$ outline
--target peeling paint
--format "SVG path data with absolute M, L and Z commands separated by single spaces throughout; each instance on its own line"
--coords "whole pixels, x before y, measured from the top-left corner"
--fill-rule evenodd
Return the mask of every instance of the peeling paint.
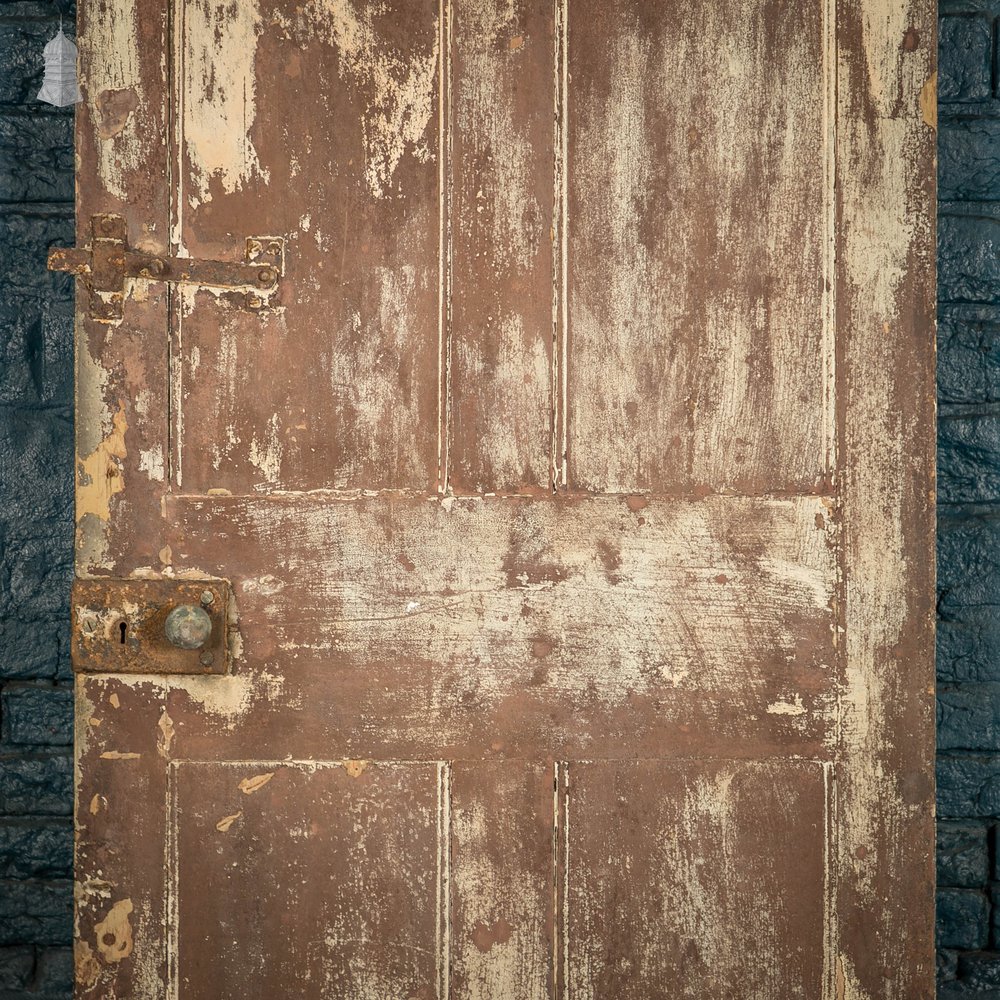
M 435 90 L 438 55 L 437 44 L 427 53 L 404 53 L 387 48 L 375 25 L 380 7 L 349 0 L 310 0 L 302 9 L 296 22 L 297 33 L 304 40 L 315 32 L 339 49 L 341 76 L 363 90 L 367 106 L 362 119 L 366 157 L 365 175 L 370 192 L 378 199 L 394 195 L 394 176 L 401 160 L 408 154 L 425 161 L 433 155 L 427 132 L 435 107 Z
M 274 776 L 274 772 L 267 773 L 244 779 L 239 782 L 239 789 L 246 795 L 252 794 L 259 790 L 270 781 Z
M 102 960 L 108 964 L 118 963 L 131 955 L 133 950 L 133 934 L 130 917 L 133 911 L 132 899 L 123 899 L 115 903 L 102 921 L 94 925 L 95 947 Z
M 183 145 L 189 161 L 187 201 L 192 208 L 212 200 L 214 184 L 221 193 L 231 194 L 241 189 L 254 178 L 267 183 L 270 174 L 261 162 L 251 136 L 257 112 L 255 57 L 262 21 L 256 0 L 240 0 L 239 4 L 219 0 L 186 0 L 183 5 L 183 62 L 181 127 Z

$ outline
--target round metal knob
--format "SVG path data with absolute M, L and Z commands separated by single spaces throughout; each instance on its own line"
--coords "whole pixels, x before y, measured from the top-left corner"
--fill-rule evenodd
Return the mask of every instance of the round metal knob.
M 164 629 L 166 637 L 171 644 L 183 649 L 196 649 L 202 647 L 209 639 L 212 629 L 212 623 L 209 614 L 201 607 L 194 605 L 180 605 L 172 610 L 166 618 Z

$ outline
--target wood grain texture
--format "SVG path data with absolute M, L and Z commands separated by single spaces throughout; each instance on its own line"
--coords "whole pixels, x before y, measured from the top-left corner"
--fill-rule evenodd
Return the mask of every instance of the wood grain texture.
M 549 1000 L 552 970 L 553 834 L 553 765 L 541 762 L 497 761 L 478 762 L 460 761 L 453 764 L 451 780 L 451 855 L 450 878 L 452 897 L 451 942 L 451 1000 Z
M 553 3 L 540 0 L 519 0 L 507 5 L 482 4 L 479 0 L 459 0 L 453 6 L 452 99 L 453 111 L 453 223 L 451 306 L 449 484 L 457 492 L 516 492 L 549 487 L 551 478 L 553 290 L 553 76 L 554 72 Z
M 76 351 L 77 571 L 82 574 L 126 574 L 138 565 L 159 565 L 156 544 L 159 499 L 166 490 L 168 385 L 166 288 L 137 278 L 126 283 L 125 321 L 115 327 L 89 319 L 87 289 L 78 282 Z M 82 102 L 78 111 L 76 128 L 77 158 L 83 166 L 77 180 L 78 246 L 90 245 L 90 216 L 100 213 L 127 215 L 129 243 L 138 249 L 160 254 L 167 250 L 169 194 L 166 145 L 167 89 L 161 57 L 168 47 L 166 9 L 162 0 L 131 0 L 127 3 L 82 4 L 78 25 Z
M 435 974 L 441 960 L 437 910 L 440 903 L 438 780 L 441 766 L 432 762 L 399 763 L 350 761 L 331 763 L 177 763 L 172 769 L 171 821 L 174 825 L 171 882 L 175 964 L 170 975 L 181 998 L 213 996 L 219 1000 L 240 1000 L 252 996 L 349 997 L 353 1000 L 436 997 Z
M 823 754 L 831 730 L 835 676 L 832 635 L 836 535 L 823 500 L 755 501 L 717 498 L 700 502 L 650 501 L 644 498 L 446 500 L 389 496 L 349 499 L 326 496 L 279 498 L 176 498 L 167 502 L 175 571 L 213 577 L 225 569 L 233 582 L 244 661 L 233 669 L 251 676 L 263 670 L 284 678 L 286 696 L 275 703 L 261 697 L 232 740 L 278 740 L 272 755 L 281 756 L 308 734 L 392 755 L 479 756 L 496 741 L 504 754 L 581 752 L 654 755 L 687 751 L 736 755 L 795 751 Z M 293 705 L 311 705 L 304 717 Z
M 179 328 L 174 342 L 176 483 L 190 491 L 338 487 L 434 487 L 438 477 L 439 115 L 439 25 L 437 0 L 397 0 L 376 6 L 358 0 L 232 4 L 211 0 L 177 4 L 175 54 L 178 195 L 176 238 L 182 250 L 200 258 L 241 259 L 246 236 L 280 235 L 286 239 L 286 278 L 267 309 L 255 314 L 208 290 L 189 290 L 179 298 Z
M 796 492 L 824 487 L 831 422 L 824 403 L 831 343 L 824 330 L 825 191 L 824 44 L 822 4 L 748 0 L 727 4 L 586 0 L 569 4 L 568 179 L 568 454 L 570 487 L 592 490 Z
M 838 770 L 838 995 L 851 1000 L 914 1000 L 933 996 L 934 523 L 935 132 L 924 116 L 921 95 L 936 84 L 935 6 L 925 0 L 905 2 L 842 0 L 838 4 L 838 175 L 841 180 L 837 289 L 838 328 L 841 332 L 843 469 L 845 676 L 841 761 Z
M 726 763 L 632 761 L 609 763 L 570 763 L 568 770 L 568 858 L 566 920 L 567 995 L 579 1000 L 613 1000 L 627 981 L 630 995 L 655 1000 L 816 1000 L 823 995 L 826 843 L 826 784 L 823 765 L 810 762 Z

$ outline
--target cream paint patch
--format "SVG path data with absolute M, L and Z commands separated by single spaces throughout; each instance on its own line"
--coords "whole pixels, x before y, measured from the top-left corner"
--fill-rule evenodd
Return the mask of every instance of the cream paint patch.
M 158 444 L 151 448 L 140 450 L 139 457 L 139 469 L 146 474 L 151 481 L 160 482 L 165 482 L 165 464 L 162 445 Z
M 80 35 L 80 62 L 86 73 L 82 82 L 87 99 L 95 109 L 93 120 L 95 146 L 99 161 L 97 167 L 98 173 L 107 190 L 118 198 L 127 201 L 129 196 L 129 179 L 141 166 L 147 139 L 141 135 L 137 95 L 143 93 L 135 3 L 116 3 L 106 5 L 99 16 L 88 20 L 88 30 Z M 122 100 L 116 100 L 114 95 L 128 95 L 129 99 L 122 110 Z
M 251 134 L 256 118 L 256 79 L 255 56 L 262 20 L 255 0 L 240 0 L 239 4 L 219 0 L 182 0 L 183 12 L 177 23 L 183 24 L 182 87 L 180 124 L 183 146 L 189 160 L 187 202 L 191 207 L 210 201 L 213 181 L 230 194 L 242 189 L 251 178 L 269 179 L 269 172 L 260 162 Z
M 133 934 L 130 919 L 133 909 L 132 899 L 124 899 L 115 903 L 103 920 L 94 926 L 95 943 L 97 951 L 103 961 L 108 964 L 118 963 L 133 953 Z
M 122 472 L 121 463 L 128 454 L 125 447 L 125 433 L 128 429 L 128 422 L 125 417 L 125 407 L 122 403 L 112 419 L 112 432 L 88 455 L 81 459 L 77 484 L 76 503 L 77 521 L 90 513 L 104 521 L 111 520 L 111 498 L 125 489 L 125 481 Z
M 339 50 L 341 77 L 353 81 L 363 92 L 366 105 L 362 120 L 365 155 L 365 176 L 370 192 L 379 199 L 393 194 L 393 177 L 402 159 L 408 152 L 424 163 L 434 154 L 426 133 L 436 106 L 435 95 L 438 55 L 437 30 L 433 32 L 434 44 L 424 55 L 416 53 L 408 57 L 390 47 L 376 29 L 376 17 L 381 13 L 380 5 L 343 0 L 311 0 L 302 8 L 296 23 L 297 31 L 304 42 L 312 33 L 319 33 Z

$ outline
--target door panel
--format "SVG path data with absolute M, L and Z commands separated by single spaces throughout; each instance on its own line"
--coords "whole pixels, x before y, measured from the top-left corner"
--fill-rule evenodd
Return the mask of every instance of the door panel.
M 179 761 L 172 765 L 170 788 L 171 854 L 168 871 L 172 938 L 168 951 L 178 1000 L 239 1000 L 251 996 L 298 997 L 326 996 L 428 998 L 436 995 L 440 956 L 442 900 L 441 855 L 445 846 L 441 812 L 443 765 L 432 763 L 308 762 L 206 763 Z
M 800 998 L 806 1000 L 824 995 L 828 768 L 813 762 L 666 763 L 655 761 L 574 763 L 567 768 L 565 945 L 569 996 L 584 998 L 615 997 L 617 985 L 628 981 L 633 994 L 651 1000 Z
M 174 353 L 174 480 L 187 491 L 321 488 L 435 487 L 438 473 L 439 260 L 440 226 L 439 20 L 436 0 L 394 0 L 389 4 L 276 3 L 174 2 L 177 170 L 174 236 L 185 253 L 198 257 L 242 259 L 246 236 L 284 236 L 286 279 L 266 309 L 255 313 L 234 306 L 235 293 L 188 289 L 178 296 Z
M 731 4 L 587 0 L 569 4 L 568 103 L 568 450 L 570 486 L 595 491 L 812 491 L 827 482 L 833 429 L 827 382 L 833 370 L 833 342 L 825 296 L 832 280 L 826 250 L 833 179 L 827 168 L 834 57 L 820 0 L 788 4 L 780 0 L 746 0 Z
M 96 322 L 78 296 L 78 566 L 91 607 L 106 577 L 162 599 L 230 589 L 225 662 L 184 659 L 150 626 L 100 671 L 100 635 L 90 636 L 77 687 L 77 976 L 83 1000 L 263 996 L 545 1000 L 616 998 L 929 1000 L 932 994 L 933 109 L 934 11 L 928 0 L 680 1 L 674 0 L 276 0 L 81 0 L 80 214 L 125 212 L 131 244 L 153 252 L 241 262 L 249 236 L 284 240 L 281 283 L 255 303 L 245 291 L 129 280 L 120 324 Z

